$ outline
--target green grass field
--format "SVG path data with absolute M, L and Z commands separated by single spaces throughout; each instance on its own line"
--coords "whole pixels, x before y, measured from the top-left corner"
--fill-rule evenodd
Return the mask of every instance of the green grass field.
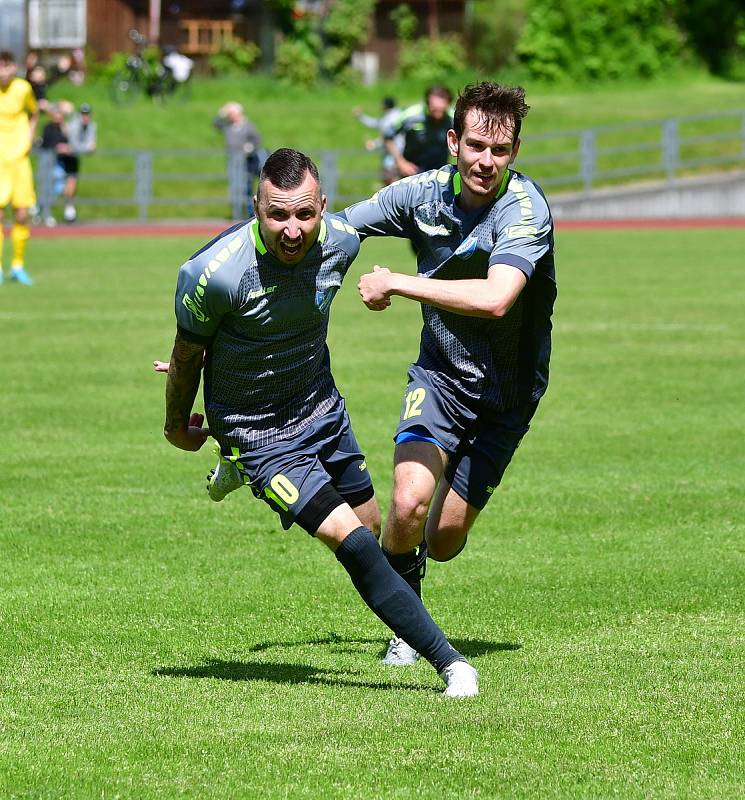
M 559 286 L 551 389 L 500 490 L 485 510 L 461 558 L 429 569 L 424 595 L 437 620 L 480 671 L 482 694 L 472 701 L 445 701 L 435 672 L 426 664 L 394 672 L 379 664 L 388 633 L 360 601 L 335 558 L 298 528 L 283 533 L 269 510 L 244 490 L 212 505 L 203 487 L 211 455 L 177 452 L 162 438 L 163 380 L 149 365 L 171 351 L 176 268 L 199 242 L 173 239 L 32 239 L 28 262 L 36 287 L 0 286 L 0 407 L 4 411 L 0 472 L 0 798 L 15 798 L 610 798 L 741 798 L 745 792 L 744 629 L 745 619 L 745 465 L 742 364 L 745 353 L 743 230 L 558 233 Z M 390 485 L 391 439 L 408 363 L 417 351 L 418 309 L 402 300 L 377 316 L 361 307 L 351 274 L 332 311 L 331 358 L 385 509 Z M 360 271 L 377 262 L 409 266 L 408 249 L 397 242 L 369 242 L 357 264 Z

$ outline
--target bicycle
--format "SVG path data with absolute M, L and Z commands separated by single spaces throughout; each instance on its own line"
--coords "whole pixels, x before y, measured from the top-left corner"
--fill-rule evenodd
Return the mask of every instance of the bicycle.
M 193 62 L 172 48 L 160 52 L 157 47 L 149 48 L 147 38 L 134 29 L 127 34 L 134 44 L 134 54 L 128 57 L 124 67 L 115 74 L 111 82 L 110 93 L 114 102 L 119 105 L 128 105 L 143 94 L 158 102 L 164 102 L 169 99 L 179 102 L 185 102 L 191 94 L 191 69 Z

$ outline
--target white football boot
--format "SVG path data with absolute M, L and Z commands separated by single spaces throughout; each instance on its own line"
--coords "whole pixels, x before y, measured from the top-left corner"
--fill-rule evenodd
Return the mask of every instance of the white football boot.
M 383 660 L 383 664 L 387 666 L 410 666 L 416 664 L 421 655 L 404 640 L 404 639 L 395 636 L 390 640 L 386 654 Z
M 207 477 L 207 489 L 210 497 L 213 501 L 218 502 L 222 501 L 226 495 L 244 485 L 243 478 L 235 463 L 224 457 L 220 452 L 219 445 L 215 444 L 212 451 L 218 456 L 218 461 L 216 466 Z
M 470 697 L 479 695 L 478 682 L 478 672 L 466 661 L 462 660 L 458 660 L 446 667 L 439 673 L 446 685 L 443 695 L 449 697 Z

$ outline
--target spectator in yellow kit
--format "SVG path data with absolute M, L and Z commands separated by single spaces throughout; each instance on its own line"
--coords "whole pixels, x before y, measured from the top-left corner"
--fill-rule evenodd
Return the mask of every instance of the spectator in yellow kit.
M 36 202 L 29 154 L 34 137 L 38 116 L 37 104 L 29 81 L 16 77 L 17 68 L 13 54 L 3 50 L 0 54 L 0 260 L 2 255 L 3 238 L 2 213 L 7 205 L 12 205 L 14 220 L 11 233 L 12 249 L 10 279 L 25 285 L 31 285 L 32 281 L 25 269 L 24 260 L 27 242 L 30 236 L 29 224 L 29 210 Z M 2 270 L 0 261 L 0 283 L 2 280 Z

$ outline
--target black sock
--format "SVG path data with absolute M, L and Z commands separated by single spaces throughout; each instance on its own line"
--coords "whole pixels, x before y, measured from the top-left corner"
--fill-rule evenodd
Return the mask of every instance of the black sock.
M 422 544 L 419 548 L 419 552 L 415 549 L 403 554 L 394 554 L 389 552 L 383 547 L 382 549 L 385 556 L 391 566 L 407 583 L 414 591 L 421 600 L 422 595 L 421 584 L 426 568 L 426 545 Z
M 389 627 L 432 664 L 438 672 L 457 660 L 462 660 L 463 656 L 451 646 L 410 586 L 390 566 L 373 534 L 366 527 L 359 527 L 350 533 L 336 551 L 336 557 L 349 574 L 354 586 L 370 609 Z

